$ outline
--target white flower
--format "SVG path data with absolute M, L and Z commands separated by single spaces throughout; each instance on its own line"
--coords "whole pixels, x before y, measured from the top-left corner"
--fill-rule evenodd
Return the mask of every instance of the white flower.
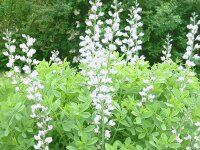
M 21 72 L 18 66 L 14 66 L 14 70 L 16 73 L 20 73 Z
M 96 128 L 94 130 L 95 133 L 99 133 L 99 126 L 96 126 Z
M 34 139 L 38 141 L 42 138 L 41 137 L 37 135 L 34 135 Z
M 36 39 L 32 38 L 29 36 L 27 36 L 27 46 L 32 46 L 33 44 L 34 42 L 35 44 Z
M 19 87 L 15 87 L 15 91 L 17 92 L 21 89 Z
M 101 123 L 99 122 L 101 118 L 101 116 L 100 115 L 96 115 L 94 121 L 94 123 L 98 125 L 99 124 Z
M 155 95 L 150 94 L 149 97 L 149 99 L 154 99 L 155 97 Z
M 112 19 L 108 19 L 107 21 L 106 19 L 106 23 L 110 25 L 112 24 Z
M 115 122 L 112 120 L 110 120 L 109 123 L 110 126 L 115 126 Z
M 48 125 L 48 129 L 49 131 L 53 129 L 53 126 L 52 125 Z
M 187 140 L 191 140 L 193 138 L 191 137 L 193 136 L 189 135 L 183 139 Z
M 117 48 L 115 45 L 111 44 L 110 43 L 109 48 L 111 51 L 115 51 Z
M 180 82 L 185 80 L 185 77 L 181 77 L 183 76 L 180 77 L 176 80 Z
M 52 141 L 52 137 L 47 137 L 45 140 L 46 143 L 51 143 Z
M 192 150 L 191 147 L 187 146 L 186 149 L 187 150 Z
M 199 44 L 195 44 L 195 47 L 193 48 L 198 49 L 200 48 L 200 45 Z
M 195 149 L 199 149 L 200 148 L 198 144 L 199 143 L 196 143 L 193 145 Z
M 59 51 L 52 51 L 51 54 L 52 52 L 52 57 L 51 55 L 50 60 L 54 63 L 58 64 L 62 64 L 62 62 L 60 58 L 58 57 L 59 53 Z
M 189 68 L 196 66 L 196 65 L 193 61 L 187 60 L 186 62 L 186 66 L 191 67 Z
M 47 146 L 45 146 L 45 150 L 49 150 L 49 147 Z
M 180 134 L 178 134 L 176 138 L 176 140 L 178 143 L 182 143 L 183 140 L 180 138 Z
M 200 56 L 197 54 L 196 54 L 192 57 L 197 60 L 198 58 L 199 60 Z
M 143 91 L 138 93 L 142 96 L 146 96 L 147 94 L 147 93 Z
M 15 45 L 11 45 L 9 50 L 12 54 L 13 52 L 14 54 L 16 47 Z
M 34 145 L 34 147 L 36 150 L 41 148 L 41 147 L 43 143 L 42 141 L 38 141 L 37 145 Z
M 29 66 L 25 65 L 22 69 L 22 71 L 23 69 L 26 74 L 30 74 L 31 72 L 31 68 Z
M 76 9 L 74 11 L 74 15 L 76 15 L 76 16 L 80 14 L 80 10 Z
M 4 56 L 9 56 L 8 52 L 6 51 L 4 52 L 3 53 Z
M 195 125 L 195 126 L 200 127 L 200 122 L 196 122 Z
M 107 130 L 105 132 L 105 137 L 108 141 L 111 136 L 110 132 L 111 131 Z
M 32 78 L 36 78 L 38 76 L 38 72 L 35 70 L 31 73 L 30 77 Z
M 37 126 L 40 128 L 44 127 L 43 126 L 43 122 L 37 122 Z
M 176 130 L 174 128 L 171 132 L 174 134 L 176 134 Z

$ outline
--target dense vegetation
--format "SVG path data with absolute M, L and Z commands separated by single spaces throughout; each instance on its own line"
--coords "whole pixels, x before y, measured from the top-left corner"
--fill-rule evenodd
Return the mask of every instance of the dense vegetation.
M 199 16 L 195 13 L 191 14 L 196 8 L 199 1 L 164 1 L 158 0 L 140 1 L 141 5 L 136 1 L 124 0 L 122 3 L 116 0 L 111 1 L 91 0 L 89 2 L 81 0 L 74 1 L 54 0 L 43 1 L 39 0 L 31 1 L 21 0 L 17 1 L 11 0 L 2 0 L 0 6 L 2 21 L 0 25 L 3 31 L 8 28 L 2 35 L 0 59 L 1 63 L 1 69 L 10 69 L 0 73 L 0 149 L 7 150 L 65 150 L 159 150 L 200 150 L 200 84 L 196 70 L 200 57 L 198 53 L 200 46 L 200 38 L 199 29 L 200 23 Z M 79 55 L 79 63 L 71 63 L 75 55 Z M 60 51 L 52 51 L 56 48 Z
M 35 47 L 38 51 L 37 57 L 40 61 L 44 58 L 48 60 L 51 51 L 55 49 L 60 51 L 63 60 L 66 56 L 69 61 L 72 61 L 74 56 L 78 55 L 78 50 L 79 36 L 83 34 L 85 29 L 85 24 L 84 24 L 90 6 L 87 0 L 28 0 L 0 0 L 0 37 L 3 36 L 2 32 L 9 29 L 15 32 L 15 36 L 19 39 L 18 42 L 20 42 L 21 34 L 28 34 L 37 39 Z M 176 0 L 138 0 L 143 9 L 142 17 L 142 21 L 144 24 L 143 30 L 145 35 L 143 40 L 144 44 L 143 51 L 147 59 L 152 64 L 160 61 L 160 56 L 163 44 L 167 33 L 170 33 L 174 39 L 173 44 L 173 58 L 175 61 L 177 57 L 181 58 L 186 46 L 186 38 L 185 36 L 187 31 L 185 27 L 188 23 L 192 12 L 200 13 L 199 7 L 200 5 L 200 0 L 182 0 L 184 1 Z M 125 19 L 131 5 L 135 2 L 131 0 L 123 0 L 122 6 L 125 10 L 121 17 L 122 21 L 122 27 L 125 27 Z M 6 60 L 0 52 L 0 69 L 5 68 Z M 108 10 L 113 0 L 104 0 L 103 10 Z M 4 50 L 4 45 L 0 38 L 0 50 Z M 78 20 L 80 23 L 80 28 L 77 24 Z
M 178 149 L 182 150 L 186 145 L 191 144 L 190 141 L 180 144 L 176 142 L 177 137 L 172 132 L 174 126 L 180 133 L 181 137 L 185 137 L 189 134 L 196 134 L 196 128 L 192 127 L 187 117 L 191 117 L 195 121 L 199 121 L 200 115 L 200 94 L 200 85 L 196 77 L 190 77 L 195 83 L 188 86 L 183 92 L 179 91 L 181 83 L 174 84 L 179 76 L 185 73 L 178 70 L 178 66 L 174 63 L 170 65 L 165 63 L 153 66 L 151 71 L 147 62 L 142 66 L 138 64 L 132 67 L 122 65 L 117 67 L 119 73 L 113 77 L 114 85 L 117 91 L 113 94 L 114 98 L 114 105 L 116 108 L 113 112 L 113 117 L 116 123 L 115 127 L 111 129 L 113 137 L 107 143 L 106 150 L 116 150 L 121 148 L 121 150 L 129 150 L 156 149 L 160 150 L 165 149 Z M 45 87 L 42 92 L 45 95 L 43 103 L 49 107 L 50 115 L 53 119 L 53 124 L 54 128 L 50 135 L 54 140 L 49 149 L 65 149 L 66 146 L 69 150 L 94 150 L 97 142 L 97 136 L 93 131 L 95 127 L 92 125 L 94 114 L 92 107 L 88 89 L 80 85 L 85 79 L 73 69 L 71 69 L 67 63 L 60 65 L 55 64 L 51 66 L 46 62 L 43 62 L 36 68 L 40 75 L 40 79 Z M 24 95 L 25 90 L 18 93 L 14 93 L 14 89 L 9 80 L 1 77 L 0 92 L 0 148 L 7 150 L 21 150 L 30 149 L 34 143 L 33 136 L 38 131 L 34 126 L 34 122 L 30 117 L 30 103 Z M 155 88 L 153 92 L 157 98 L 152 102 L 148 102 L 142 107 L 138 107 L 137 104 L 140 100 L 139 93 L 145 85 L 142 80 L 149 78 L 146 73 L 153 74 L 156 78 L 153 84 Z M 192 114 L 183 115 L 188 107 L 192 110 Z M 185 129 L 181 129 L 184 123 Z

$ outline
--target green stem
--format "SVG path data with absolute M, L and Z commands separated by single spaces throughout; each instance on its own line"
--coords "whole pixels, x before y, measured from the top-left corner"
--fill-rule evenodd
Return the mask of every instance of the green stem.
M 112 144 L 114 140 L 119 127 L 120 123 L 118 123 L 117 128 L 116 127 L 115 132 L 111 140 L 111 142 Z

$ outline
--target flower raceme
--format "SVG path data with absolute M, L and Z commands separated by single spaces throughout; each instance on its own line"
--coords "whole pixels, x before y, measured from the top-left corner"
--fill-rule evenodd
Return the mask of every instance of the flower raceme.
M 183 59 L 187 60 L 186 61 L 186 67 L 191 68 L 195 66 L 196 65 L 194 61 L 194 60 L 198 60 L 200 57 L 198 54 L 194 54 L 195 50 L 196 50 L 200 49 L 200 45 L 197 43 L 195 43 L 200 41 L 200 35 L 197 35 L 198 29 L 198 25 L 200 25 L 200 20 L 197 20 L 198 15 L 197 15 L 194 13 L 193 12 L 191 19 L 190 17 L 191 24 L 190 24 L 186 27 L 189 29 L 189 33 L 186 35 L 188 39 L 187 44 L 187 46 L 185 54 L 183 55 Z
M 176 80 L 182 84 L 182 85 L 180 90 L 182 91 L 186 88 L 186 84 L 189 84 L 193 82 L 191 79 L 189 79 L 186 81 L 184 80 L 188 77 L 187 76 L 191 77 L 195 76 L 195 73 L 189 69 L 192 68 L 195 66 L 196 66 L 195 61 L 195 60 L 199 60 L 200 56 L 197 54 L 195 54 L 195 51 L 199 49 L 200 49 L 200 45 L 198 43 L 200 40 L 200 35 L 197 35 L 198 29 L 198 25 L 200 25 L 200 20 L 197 20 L 198 15 L 197 15 L 194 13 L 193 12 L 191 19 L 190 17 L 191 24 L 190 24 L 186 27 L 189 29 L 189 33 L 185 36 L 188 38 L 186 51 L 183 56 L 183 60 L 184 58 L 186 62 L 185 64 L 186 68 L 185 68 L 181 66 L 178 69 L 183 71 L 184 73 L 184 75 L 179 77 L 179 78 Z
M 47 137 L 48 131 L 52 130 L 53 126 L 49 124 L 52 119 L 48 114 L 48 108 L 42 105 L 41 102 L 43 100 L 43 96 L 40 92 L 41 89 L 43 89 L 43 85 L 37 80 L 38 74 L 39 73 L 35 70 L 31 70 L 33 66 L 38 64 L 40 62 L 37 60 L 32 58 L 36 51 L 35 49 L 31 48 L 35 42 L 36 40 L 33 38 L 27 35 L 21 35 L 26 39 L 26 43 L 20 44 L 20 47 L 25 54 L 26 55 L 19 58 L 26 63 L 22 69 L 27 75 L 26 77 L 22 78 L 22 82 L 27 86 L 26 92 L 27 90 L 27 98 L 33 102 L 33 104 L 31 107 L 32 112 L 31 117 L 37 120 L 38 134 L 34 136 L 34 139 L 38 142 L 36 143 L 38 144 L 34 145 L 34 149 L 44 150 L 48 150 L 49 149 L 49 145 L 52 141 L 52 137 Z
M 134 65 L 135 63 L 138 59 L 143 59 L 144 61 L 145 57 L 143 56 L 139 57 L 139 51 L 143 50 L 142 49 L 142 42 L 141 38 L 144 34 L 144 33 L 139 31 L 140 27 L 144 26 L 143 25 L 141 21 L 140 23 L 141 17 L 139 14 L 142 10 L 143 9 L 139 7 L 139 3 L 136 1 L 135 0 L 135 5 L 130 9 L 129 18 L 127 21 L 129 25 L 125 27 L 125 33 L 123 34 L 124 38 L 122 42 L 123 42 L 123 45 L 121 47 L 121 51 L 125 53 L 127 57 L 127 61 L 131 64 L 129 65 Z
M 104 149 L 105 144 L 105 140 L 109 140 L 111 136 L 110 126 L 111 127 L 115 125 L 115 121 L 111 119 L 112 115 L 111 111 L 115 108 L 112 105 L 112 94 L 115 90 L 112 85 L 113 81 L 110 77 L 111 74 L 115 74 L 117 72 L 113 69 L 114 63 L 116 66 L 115 56 L 113 52 L 117 50 L 117 45 L 120 45 L 121 41 L 117 37 L 121 36 L 121 32 L 119 30 L 120 24 L 120 20 L 119 15 L 122 10 L 121 8 L 121 4 L 114 0 L 112 7 L 113 11 L 109 11 L 110 20 L 108 18 L 105 22 L 107 25 L 103 31 L 103 27 L 102 29 L 103 22 L 100 18 L 105 14 L 100 11 L 102 5 L 102 1 L 98 0 L 94 2 L 90 1 L 91 6 L 92 5 L 88 19 L 85 24 L 89 27 L 88 28 L 85 33 L 87 33 L 85 37 L 81 36 L 80 38 L 82 41 L 80 42 L 81 50 L 80 48 L 81 57 L 80 61 L 83 65 L 81 73 L 88 78 L 87 86 L 91 91 L 92 105 L 94 106 L 95 112 L 94 122 L 93 122 L 96 127 L 94 130 L 95 133 L 98 133 L 100 139 L 99 144 L 97 147 L 98 148 Z
M 21 71 L 19 67 L 20 66 L 16 66 L 15 63 L 16 60 L 20 59 L 20 56 L 16 55 L 15 56 L 16 46 L 14 45 L 16 40 L 14 39 L 12 39 L 12 33 L 7 30 L 4 34 L 3 40 L 5 40 L 6 44 L 5 42 L 5 46 L 7 50 L 8 51 L 4 51 L 3 54 L 5 56 L 9 58 L 7 59 L 9 59 L 7 64 L 5 65 L 11 70 L 8 73 L 8 77 L 11 78 L 12 78 L 12 82 L 15 86 L 16 84 L 15 90 L 17 93 L 20 89 L 18 85 L 19 82 L 18 77 Z
M 51 52 L 52 56 L 50 57 L 50 61 L 52 61 L 54 63 L 58 64 L 62 64 L 62 62 L 60 58 L 58 57 L 59 53 L 59 51 L 55 51 L 55 50 Z
M 5 47 L 6 45 L 7 51 L 3 52 L 3 54 L 9 58 L 9 63 L 8 61 L 7 67 L 11 69 L 9 73 L 9 77 L 12 77 L 13 83 L 14 84 L 19 84 L 18 80 L 20 76 L 18 75 L 21 71 L 21 69 L 17 66 L 15 66 L 15 62 L 16 60 L 20 60 L 24 62 L 25 64 L 22 68 L 22 69 L 26 75 L 26 76 L 21 77 L 21 82 L 25 85 L 27 86 L 26 93 L 27 91 L 27 96 L 28 100 L 32 101 L 33 105 L 31 107 L 32 112 L 31 117 L 37 120 L 38 134 L 34 136 L 34 139 L 38 142 L 36 143 L 38 144 L 34 145 L 34 149 L 44 150 L 48 150 L 49 149 L 49 145 L 52 141 L 52 137 L 47 137 L 47 133 L 51 130 L 52 130 L 53 126 L 48 123 L 52 120 L 48 115 L 48 108 L 42 105 L 41 102 L 43 98 L 42 94 L 40 92 L 41 89 L 43 89 L 43 85 L 37 80 L 38 74 L 39 73 L 35 70 L 31 70 L 33 66 L 38 64 L 39 62 L 38 60 L 34 59 L 33 60 L 33 56 L 36 52 L 36 50 L 32 48 L 32 47 L 36 40 L 33 38 L 27 35 L 22 34 L 22 37 L 26 39 L 26 43 L 20 44 L 20 49 L 24 52 L 24 56 L 15 55 L 16 46 L 14 45 L 15 41 L 11 39 L 11 32 L 6 32 L 4 33 L 5 37 L 2 38 L 6 41 Z M 19 87 L 17 86 L 15 87 L 16 91 L 19 91 Z M 57 58 L 56 61 L 58 60 Z
M 163 56 L 161 58 L 162 62 L 170 62 L 171 60 L 171 56 L 172 44 L 170 43 L 174 40 L 172 40 L 170 35 L 168 34 L 166 38 L 165 44 L 163 46 L 164 50 L 162 52 Z
M 179 66 L 178 69 L 179 71 L 184 73 L 180 76 L 179 76 L 177 80 L 181 85 L 180 91 L 182 91 L 187 88 L 188 85 L 192 83 L 193 83 L 192 77 L 193 77 L 197 74 L 190 70 L 197 65 L 194 62 L 200 58 L 198 54 L 194 54 L 196 53 L 194 52 L 200 48 L 200 46 L 198 43 L 200 40 L 200 35 L 197 35 L 198 29 L 198 25 L 200 25 L 200 20 L 197 20 L 197 16 L 198 17 L 195 13 L 193 13 L 191 19 L 190 17 L 191 24 L 190 24 L 186 27 L 189 29 L 189 33 L 186 36 L 188 40 L 187 42 L 187 46 L 185 54 L 183 56 L 183 60 L 184 58 L 186 62 L 185 65 L 187 67 Z M 180 134 L 184 129 L 184 126 L 181 127 L 181 131 L 178 133 L 173 133 L 177 135 L 177 142 L 180 143 L 184 142 L 185 140 L 188 144 L 189 141 L 189 143 L 186 148 L 187 150 L 198 149 L 200 148 L 199 142 L 200 140 L 200 134 L 199 136 L 200 130 L 200 122 L 194 123 L 193 122 L 190 115 L 189 116 L 186 114 L 190 114 L 190 110 L 192 110 L 191 106 L 187 106 L 189 107 L 185 110 L 181 123 L 182 121 L 182 124 L 185 124 L 184 121 L 187 121 L 189 117 L 190 119 L 190 124 L 193 124 L 193 127 L 197 126 L 197 132 L 195 133 L 188 133 L 188 135 L 184 137 L 181 137 Z
M 151 92 L 154 88 L 153 83 L 155 79 L 155 77 L 151 76 L 150 75 L 149 79 L 147 79 L 143 80 L 143 82 L 146 86 L 143 88 L 141 92 L 139 92 L 140 96 L 142 97 L 141 101 L 136 104 L 140 107 L 144 104 L 144 103 L 148 101 L 152 102 L 154 100 L 155 96 L 156 95 L 151 94 Z

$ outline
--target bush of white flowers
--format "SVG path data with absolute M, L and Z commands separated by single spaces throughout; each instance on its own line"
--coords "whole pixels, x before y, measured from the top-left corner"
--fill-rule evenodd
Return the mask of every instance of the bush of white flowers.
M 33 149 L 46 150 L 50 149 L 87 150 L 144 150 L 181 149 L 191 150 L 200 149 L 200 83 L 195 73 L 194 69 L 196 61 L 200 58 L 196 52 L 199 48 L 200 35 L 198 35 L 198 26 L 200 22 L 195 12 L 190 19 L 192 23 L 186 27 L 189 29 L 186 52 L 183 56 L 184 62 L 174 62 L 171 58 L 172 45 L 173 41 L 171 36 L 167 35 L 166 41 L 164 45 L 161 58 L 162 63 L 156 64 L 150 66 L 141 53 L 142 47 L 142 37 L 145 36 L 142 31 L 141 13 L 142 9 L 137 1 L 130 9 L 127 21 L 127 26 L 123 29 L 120 25 L 120 15 L 123 11 L 119 2 L 114 0 L 110 11 L 108 11 L 109 19 L 103 19 L 104 13 L 102 10 L 102 4 L 101 0 L 90 1 L 91 7 L 88 18 L 86 21 L 87 28 L 84 35 L 80 37 L 80 56 L 78 61 L 80 62 L 78 70 L 70 67 L 69 63 L 62 61 L 58 56 L 60 51 L 52 51 L 52 55 L 49 62 L 43 61 L 40 62 L 33 57 L 36 51 L 33 47 L 37 40 L 27 35 L 21 35 L 27 41 L 18 47 L 15 44 L 16 39 L 12 39 L 12 32 L 6 31 L 4 36 L 6 51 L 2 52 L 8 59 L 7 67 L 11 70 L 6 75 L 12 79 L 4 77 L 0 78 L 0 127 L 0 148 L 7 150 L 18 150 Z M 22 55 L 15 55 L 16 48 L 22 50 Z M 16 65 L 19 60 L 25 65 L 21 68 Z

